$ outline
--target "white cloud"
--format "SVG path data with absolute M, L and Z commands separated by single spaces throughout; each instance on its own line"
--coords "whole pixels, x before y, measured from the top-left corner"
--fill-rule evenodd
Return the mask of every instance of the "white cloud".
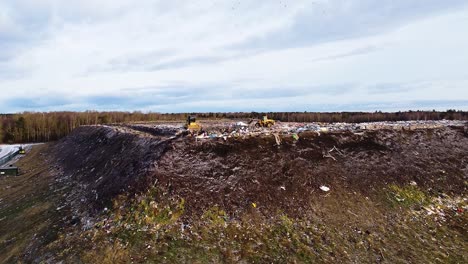
M 468 7 L 458 4 L 464 1 L 452 1 L 458 10 L 450 9 L 449 0 L 444 8 L 436 1 L 415 1 L 412 5 L 405 1 L 383 1 L 381 5 L 366 1 L 280 1 L 276 2 L 242 1 L 141 1 L 137 4 L 133 1 L 28 1 L 23 0 L 7 5 L 0 13 L 0 46 L 11 46 L 12 36 L 4 28 L 17 28 L 16 35 L 37 33 L 37 37 L 19 36 L 22 49 L 10 54 L 0 52 L 0 71 L 9 72 L 8 76 L 0 74 L 0 89 L 5 90 L 0 102 L 23 96 L 33 97 L 58 95 L 69 100 L 68 108 L 97 107 L 73 100 L 90 96 L 124 96 L 129 98 L 141 96 L 140 87 L 164 87 L 175 92 L 182 87 L 193 90 L 194 95 L 200 87 L 214 87 L 202 90 L 196 102 L 190 103 L 170 101 L 170 105 L 157 104 L 140 107 L 149 110 L 178 111 L 182 109 L 222 109 L 230 110 L 229 105 L 249 105 L 246 111 L 258 109 L 291 109 L 290 104 L 312 111 L 325 104 L 345 105 L 394 102 L 409 102 L 419 100 L 468 100 L 468 75 L 466 71 L 468 64 L 468 36 L 463 34 L 468 26 Z M 253 90 L 270 94 L 281 94 L 264 100 L 239 96 Z M 288 96 L 287 90 L 300 91 L 300 96 Z M 24 106 L 15 108 L 11 106 L 0 111 L 24 110 Z M 350 23 L 349 27 L 336 19 L 341 16 Z M 424 11 L 433 10 L 425 16 L 417 10 L 420 5 Z M 301 35 L 301 30 L 306 34 L 313 33 L 317 36 Z M 406 7 L 404 11 L 398 11 L 398 7 Z M 1 57 L 9 58 L 2 62 Z M 372 87 L 384 87 L 379 90 Z

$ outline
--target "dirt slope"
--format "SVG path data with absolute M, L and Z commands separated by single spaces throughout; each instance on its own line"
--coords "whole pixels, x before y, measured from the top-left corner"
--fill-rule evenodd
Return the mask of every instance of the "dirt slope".
M 254 202 L 273 212 L 278 209 L 300 214 L 306 201 L 323 194 L 318 188 L 323 185 L 346 192 L 357 192 L 367 195 L 378 192 L 387 184 L 408 184 L 413 181 L 418 185 L 434 194 L 441 192 L 456 195 L 466 193 L 466 186 L 468 163 L 468 137 L 460 129 L 443 129 L 400 132 L 388 130 L 372 132 L 357 135 L 350 132 L 318 135 L 313 133 L 303 134 L 296 143 L 291 137 L 284 138 L 280 146 L 276 146 L 275 137 L 259 137 L 228 141 L 219 140 L 200 143 L 184 140 L 174 142 L 171 150 L 158 161 L 158 167 L 153 177 L 157 178 L 160 184 L 167 187 L 172 192 L 186 198 L 189 209 L 193 206 L 194 212 L 199 212 L 207 206 L 217 204 L 231 211 L 239 210 Z M 329 153 L 334 147 L 338 149 Z
M 292 262 L 329 261 L 352 262 L 464 262 L 468 259 L 463 249 L 467 240 L 467 220 L 466 207 L 468 171 L 468 136 L 464 127 L 448 127 L 409 131 L 381 130 L 359 133 L 345 132 L 323 133 L 306 132 L 299 134 L 299 140 L 283 134 L 280 146 L 273 135 L 261 135 L 256 137 L 200 140 L 184 135 L 174 136 L 175 131 L 130 127 L 85 126 L 77 129 L 68 137 L 56 143 L 44 147 L 41 153 L 49 158 L 41 162 L 54 180 L 50 184 L 52 206 L 61 216 L 51 217 L 48 225 L 57 226 L 60 231 L 56 239 L 36 241 L 27 247 L 19 245 L 14 256 L 8 255 L 7 261 L 22 259 L 27 261 L 110 262 L 122 261 L 147 262 Z M 10 208 L 16 206 L 16 199 L 9 199 Z M 321 191 L 320 186 L 330 187 L 330 192 Z M 13 218 L 1 211 L 10 223 Z M 6 182 L 0 178 L 0 186 Z M 37 172 L 31 170 L 26 176 Z
M 109 204 L 116 195 L 125 192 L 134 192 L 146 188 L 150 184 L 148 176 L 150 172 L 155 170 L 155 163 L 166 150 L 169 140 L 165 135 L 157 136 L 133 130 L 129 131 L 124 128 L 115 128 L 103 126 L 84 126 L 77 129 L 70 135 L 53 146 L 51 152 L 57 165 L 61 170 L 65 182 L 74 187 L 68 199 L 72 202 L 86 205 L 85 209 L 89 214 L 91 209 L 100 209 Z

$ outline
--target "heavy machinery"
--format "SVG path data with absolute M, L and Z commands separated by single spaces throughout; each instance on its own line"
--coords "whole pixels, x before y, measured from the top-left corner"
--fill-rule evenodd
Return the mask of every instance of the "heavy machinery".
M 201 125 L 197 123 L 196 122 L 196 117 L 194 116 L 190 116 L 190 114 L 187 118 L 187 120 L 185 126 L 186 129 L 191 131 L 193 132 L 197 132 L 201 130 Z
M 26 152 L 25 153 L 25 148 L 22 146 L 19 147 L 19 152 L 17 153 L 21 154 L 25 154 Z
M 267 119 L 269 118 L 267 116 L 263 116 L 263 118 L 258 120 L 257 121 L 255 124 L 256 127 L 270 127 L 274 125 L 275 124 L 275 120 L 271 119 Z

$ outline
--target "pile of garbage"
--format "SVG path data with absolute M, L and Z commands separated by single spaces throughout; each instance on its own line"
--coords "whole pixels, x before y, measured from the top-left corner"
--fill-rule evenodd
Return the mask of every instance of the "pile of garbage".
M 314 132 L 318 134 L 332 132 L 341 132 L 348 131 L 354 133 L 361 133 L 365 131 L 371 131 L 384 129 L 391 130 L 404 130 L 431 129 L 452 126 L 466 126 L 466 122 L 446 120 L 434 121 L 430 121 L 404 121 L 388 122 L 342 123 L 326 123 L 316 122 L 310 123 L 288 122 L 281 122 L 277 121 L 276 124 L 270 127 L 261 127 L 255 126 L 255 122 L 243 121 L 224 121 L 220 122 L 214 121 L 206 121 L 201 123 L 202 127 L 202 131 L 189 132 L 185 129 L 183 123 L 157 124 L 138 124 L 126 125 L 127 128 L 150 134 L 157 136 L 173 136 L 188 133 L 188 135 L 198 140 L 215 139 L 241 138 L 274 135 L 280 143 L 281 137 L 287 135 L 291 136 L 298 141 L 300 133 L 307 132 Z
M 122 133 L 135 133 L 148 134 L 159 137 L 169 137 L 182 134 L 186 131 L 181 124 L 160 124 L 156 125 L 138 124 L 125 124 L 123 125 L 118 125 L 110 126 L 116 131 Z M 108 126 L 103 125 L 104 128 Z
M 456 121 L 444 120 L 436 121 L 430 120 L 432 121 L 397 121 L 393 122 L 389 121 L 381 122 L 348 123 L 282 123 L 282 126 L 295 133 L 299 133 L 305 131 L 327 132 L 338 131 L 345 131 L 358 132 L 368 130 L 390 129 L 399 130 L 410 130 L 423 129 L 438 128 L 446 126 L 465 126 L 467 122 L 461 121 Z

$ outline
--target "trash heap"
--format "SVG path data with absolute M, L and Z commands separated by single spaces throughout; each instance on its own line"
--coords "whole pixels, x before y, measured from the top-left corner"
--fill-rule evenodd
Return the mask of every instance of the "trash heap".
M 126 124 L 124 125 L 115 126 L 115 129 L 120 132 L 128 133 L 129 132 L 133 132 L 137 131 L 143 134 L 146 133 L 155 136 L 164 137 L 168 137 L 183 134 L 186 130 L 182 125 L 178 124 L 160 124 L 156 125 L 140 124 Z
M 225 141 L 229 138 L 239 138 L 274 135 L 275 137 L 289 135 L 298 141 L 300 133 L 308 131 L 314 132 L 320 135 L 320 133 L 349 131 L 355 133 L 360 133 L 365 131 L 369 131 L 385 129 L 394 130 L 405 130 L 428 129 L 438 128 L 446 126 L 465 126 L 467 122 L 459 121 L 442 120 L 440 121 L 407 121 L 385 122 L 351 123 L 318 123 L 276 122 L 276 124 L 270 128 L 258 127 L 251 123 L 241 121 L 235 122 L 227 122 L 206 124 L 202 124 L 203 129 L 200 132 L 189 134 L 198 140 L 223 138 Z M 183 129 L 181 126 L 179 129 Z

